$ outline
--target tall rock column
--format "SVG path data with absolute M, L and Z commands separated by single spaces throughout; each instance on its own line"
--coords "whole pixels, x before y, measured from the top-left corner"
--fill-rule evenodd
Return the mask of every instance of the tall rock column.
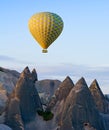
M 19 79 L 18 80 L 14 90 L 9 99 L 9 100 L 6 112 L 6 119 L 5 124 L 9 125 L 13 130 L 24 130 L 24 127 L 26 123 L 30 122 L 36 118 L 37 112 L 39 110 L 43 111 L 42 105 L 37 91 L 35 87 L 35 82 L 37 79 L 37 75 L 35 70 L 31 71 L 33 72 L 31 73 L 28 67 L 27 66 L 21 74 Z
M 33 78 L 33 76 L 30 72 L 29 68 L 27 66 L 22 73 L 16 85 L 15 94 L 16 98 L 17 96 L 20 102 L 20 105 L 21 115 L 24 122 L 26 122 L 30 121 L 34 119 L 36 115 L 36 113 L 38 110 L 42 110 L 43 109 L 42 106 L 38 93 L 35 87 L 35 83 L 34 85 L 35 78 Z

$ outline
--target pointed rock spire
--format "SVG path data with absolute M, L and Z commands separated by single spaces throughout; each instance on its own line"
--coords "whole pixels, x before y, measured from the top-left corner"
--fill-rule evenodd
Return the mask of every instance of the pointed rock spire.
M 81 86 L 79 85 L 86 86 L 87 86 L 87 84 L 84 78 L 85 77 L 82 77 L 77 81 L 76 86 Z
M 23 72 L 23 73 L 28 74 L 30 74 L 30 71 L 28 65 L 27 68 L 26 66 Z
M 68 75 L 63 82 L 59 85 L 59 87 L 55 93 L 55 95 L 58 101 L 59 100 L 66 99 L 66 98 L 71 90 L 74 86 L 74 84 L 70 77 Z
M 102 92 L 96 79 L 91 83 L 91 84 L 89 88 L 93 97 L 97 107 L 99 111 L 106 114 L 107 113 L 109 113 L 109 102 L 107 102 L 107 100 L 105 98 L 104 94 Z
M 33 80 L 33 82 L 38 81 L 38 79 L 37 74 L 35 69 L 33 69 L 32 71 L 32 75 L 31 73 Z
M 67 76 L 63 82 L 61 82 L 58 88 L 55 93 L 55 94 L 54 98 L 53 96 L 47 107 L 48 111 L 50 108 L 50 111 L 53 107 L 54 109 L 54 105 L 55 106 L 57 102 L 61 102 L 62 100 L 66 100 L 66 99 L 69 94 L 71 90 L 74 86 L 74 84 L 72 80 L 71 80 L 69 76 Z
M 26 77 L 24 78 L 29 77 L 31 76 L 31 75 L 30 71 L 28 67 L 29 66 L 25 67 L 25 68 L 21 74 L 20 77 Z
M 74 90 L 77 92 L 81 91 L 82 89 L 86 89 L 87 91 L 88 87 L 87 84 L 84 78 L 82 76 L 77 82 L 74 87 Z
M 102 92 L 96 79 L 91 83 L 90 87 L 89 87 L 92 94 L 92 96 L 94 92 L 97 93 L 98 93 L 103 97 L 101 98 L 105 98 Z
M 32 79 L 35 84 L 35 80 L 36 82 L 38 80 L 36 70 L 34 69 L 32 70 L 32 74 L 30 71 L 28 66 L 26 67 L 25 68 L 21 74 L 20 77 L 27 78 L 28 78 Z

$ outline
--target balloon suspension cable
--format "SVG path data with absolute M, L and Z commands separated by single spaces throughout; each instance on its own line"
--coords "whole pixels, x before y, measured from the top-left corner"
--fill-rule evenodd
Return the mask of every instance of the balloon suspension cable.
M 47 49 L 43 49 L 42 52 L 43 53 L 47 53 L 48 52 Z

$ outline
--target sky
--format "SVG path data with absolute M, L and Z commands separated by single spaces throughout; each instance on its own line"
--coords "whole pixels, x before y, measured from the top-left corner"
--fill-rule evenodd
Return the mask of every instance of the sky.
M 62 81 L 64 80 L 66 76 L 70 76 L 72 80 L 76 83 L 81 77 L 85 78 L 88 85 L 96 78 L 101 88 L 104 93 L 109 93 L 109 58 L 108 60 L 109 52 L 109 0 L 69 0 L 67 1 L 59 0 L 4 0 L 0 2 L 0 66 L 6 68 L 10 69 L 14 69 L 20 72 L 27 66 L 31 69 L 35 68 L 38 74 L 39 80 L 44 79 L 58 79 Z M 42 49 L 38 44 L 33 38 L 30 33 L 28 27 L 28 22 L 31 16 L 36 13 L 41 12 L 48 12 L 46 11 L 55 13 L 59 15 L 63 19 L 64 23 L 64 28 L 62 34 L 58 38 L 48 49 L 48 54 L 42 54 Z

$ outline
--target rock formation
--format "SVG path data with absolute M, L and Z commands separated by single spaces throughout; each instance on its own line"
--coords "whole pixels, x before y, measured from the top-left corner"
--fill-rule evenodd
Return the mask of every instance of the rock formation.
M 61 119 L 64 104 L 66 99 L 69 94 L 71 90 L 74 86 L 73 81 L 69 78 L 71 77 L 67 76 L 64 81 L 60 84 L 57 90 L 56 90 L 54 95 L 51 99 L 48 105 L 47 106 L 46 111 L 52 111 L 52 112 L 54 115 L 54 117 L 52 121 L 49 125 L 49 126 L 52 130 L 54 129 L 58 129 L 58 124 L 60 117 Z
M 72 90 L 71 91 L 66 100 L 62 114 L 62 117 L 60 118 L 59 127 L 60 125 L 60 130 L 82 130 L 84 127 L 84 123 L 87 122 L 91 124 L 91 126 L 98 130 L 105 130 L 105 129 L 102 118 L 99 113 L 97 109 L 96 108 L 93 98 L 84 79 L 85 78 L 81 78 L 76 84 Z
M 21 74 L 14 70 L 5 69 L 1 67 L 0 68 L 0 84 L 2 84 L 2 88 L 6 90 L 8 94 L 11 94 L 13 90 L 20 75 Z
M 22 118 L 24 122 L 27 122 L 35 118 L 35 115 L 38 110 L 42 110 L 42 107 L 40 99 L 37 91 L 35 87 L 33 76 L 30 72 L 28 67 L 26 67 L 23 72 L 22 72 L 20 77 L 16 85 L 15 92 L 15 96 L 18 97 L 18 98 L 20 102 L 20 107 Z
M 105 113 L 109 113 L 109 101 L 107 100 L 106 99 L 102 92 L 96 79 L 92 82 L 92 83 L 89 88 L 91 92 L 91 93 L 93 96 L 95 102 L 98 110 L 102 113 L 107 114 Z
M 28 67 L 27 66 L 21 74 L 20 74 L 15 71 L 11 71 L 7 69 L 0 68 L 0 119 L 0 123 L 4 123 L 4 120 L 6 125 L 2 124 L 0 124 L 0 130 L 4 129 L 9 130 L 11 130 L 10 128 L 12 128 L 12 130 L 42 130 L 46 129 L 47 130 L 108 130 L 109 128 L 109 124 L 108 105 L 109 100 L 103 94 L 96 80 L 94 80 L 89 89 L 84 78 L 82 78 L 74 85 L 72 80 L 71 80 L 69 76 L 67 76 L 65 80 L 61 82 L 58 80 L 46 80 L 38 81 L 38 79 L 37 74 L 35 68 L 31 73 Z M 41 104 L 41 101 L 39 97 L 43 97 L 43 100 Z M 42 107 L 42 103 L 45 105 L 45 108 Z M 10 86 L 6 87 L 6 84 Z M 12 92 L 13 88 L 15 90 Z M 48 98 L 44 100 L 44 98 Z M 5 88 L 4 86 L 5 83 Z M 13 85 L 16 84 L 15 86 Z
M 11 95 L 7 108 L 6 119 L 6 124 L 10 126 L 13 130 L 22 130 L 24 129 L 23 122 L 24 124 L 31 121 L 35 119 L 37 111 L 39 110 L 43 110 L 39 96 L 37 91 L 35 87 L 34 81 L 36 80 L 33 75 L 33 72 L 32 74 L 27 66 L 21 74 L 20 77 L 12 94 Z

